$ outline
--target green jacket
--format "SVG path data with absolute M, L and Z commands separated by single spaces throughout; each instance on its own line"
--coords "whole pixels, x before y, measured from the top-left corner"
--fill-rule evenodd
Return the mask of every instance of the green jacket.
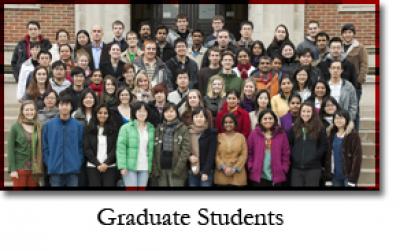
M 191 147 L 189 131 L 187 127 L 181 122 L 180 122 L 175 129 L 173 140 L 174 141 L 173 154 L 172 167 L 172 171 L 173 175 L 180 179 L 186 179 L 188 174 L 187 163 L 191 153 Z M 153 177 L 157 178 L 160 176 L 161 168 L 160 158 L 162 151 L 163 138 L 165 130 L 165 124 L 160 124 L 157 128 L 156 132 L 154 146 L 155 144 L 155 151 L 154 166 Z
M 136 120 L 132 120 L 121 127 L 119 133 L 117 141 L 117 146 L 116 153 L 117 163 L 118 169 L 127 169 L 130 171 L 136 171 L 140 144 L 139 137 L 138 124 Z M 155 127 L 150 123 L 148 122 L 146 123 L 148 135 L 148 142 L 147 151 L 148 165 L 149 173 L 151 173 L 152 169 L 154 142 Z
M 235 90 L 241 95 L 243 89 L 244 83 L 245 82 L 232 71 L 232 74 L 225 74 L 221 71 L 218 75 L 222 77 L 224 79 L 225 83 L 225 92 L 227 93 L 231 90 Z

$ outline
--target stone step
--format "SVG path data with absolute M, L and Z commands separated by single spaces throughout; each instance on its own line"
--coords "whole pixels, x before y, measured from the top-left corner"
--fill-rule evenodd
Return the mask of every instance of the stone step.
M 369 173 L 361 172 L 360 175 L 358 182 L 360 184 L 373 184 L 374 186 L 375 182 L 376 173 Z
M 375 130 L 375 118 L 365 117 L 361 117 L 360 120 L 360 130 Z
M 375 143 L 376 130 L 360 130 L 359 132 L 360 138 L 362 143 Z

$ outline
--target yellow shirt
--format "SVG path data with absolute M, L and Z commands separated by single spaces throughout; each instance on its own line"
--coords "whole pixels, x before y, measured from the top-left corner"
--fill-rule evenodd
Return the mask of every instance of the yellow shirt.
M 280 94 L 276 94 L 278 95 L 273 96 L 271 100 L 271 107 L 274 113 L 279 117 L 281 117 L 285 115 L 289 110 L 288 100 L 287 102 L 286 100 L 281 98 Z

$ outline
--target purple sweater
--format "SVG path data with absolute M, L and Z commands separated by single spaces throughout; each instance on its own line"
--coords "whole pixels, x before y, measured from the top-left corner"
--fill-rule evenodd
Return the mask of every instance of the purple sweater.
M 285 131 L 287 136 L 289 133 L 292 127 L 293 127 L 294 119 L 290 111 L 289 112 L 280 118 L 281 126 Z
M 275 184 L 285 182 L 287 178 L 287 174 L 289 170 L 290 162 L 290 148 L 286 134 L 282 128 L 278 127 L 273 133 L 271 148 L 271 159 L 272 181 Z M 265 143 L 264 134 L 258 125 L 251 133 L 248 138 L 248 162 L 247 160 L 248 175 L 249 179 L 256 182 L 260 182 L 262 175 L 265 153 Z

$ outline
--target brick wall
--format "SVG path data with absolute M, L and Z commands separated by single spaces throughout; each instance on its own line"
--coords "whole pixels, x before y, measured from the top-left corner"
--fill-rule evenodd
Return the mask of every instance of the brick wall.
M 305 8 L 305 32 L 307 28 L 308 21 L 312 20 L 316 20 L 320 22 L 320 28 L 324 31 L 328 33 L 331 37 L 336 36 L 340 36 L 341 26 L 345 23 L 353 23 L 356 28 L 356 38 L 362 43 L 367 46 L 375 46 L 375 12 L 338 12 L 337 8 L 337 4 L 308 4 Z
M 40 9 L 35 10 L 17 9 L 5 9 L 4 14 L 4 29 L 5 43 L 15 43 L 24 37 L 26 33 L 26 23 L 30 20 L 36 20 L 40 22 L 41 26 L 41 32 L 45 38 L 50 39 L 51 43 L 55 42 L 55 34 L 58 29 L 63 28 L 69 32 L 71 41 L 75 41 L 74 31 L 75 29 L 75 25 L 74 4 L 41 4 Z

